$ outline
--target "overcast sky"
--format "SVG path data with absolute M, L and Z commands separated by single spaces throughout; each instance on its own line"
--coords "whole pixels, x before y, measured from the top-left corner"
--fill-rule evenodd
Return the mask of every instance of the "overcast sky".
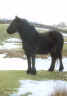
M 40 22 L 38 23 L 49 24 L 58 24 L 60 22 L 66 22 L 67 24 L 67 0 L 0 0 L 0 18 L 6 18 L 13 19 L 16 15 L 22 18 L 25 18 L 29 20 L 29 21 Z

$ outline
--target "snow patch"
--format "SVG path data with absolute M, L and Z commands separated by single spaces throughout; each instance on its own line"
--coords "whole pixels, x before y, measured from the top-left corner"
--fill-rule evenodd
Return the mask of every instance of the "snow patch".
M 16 93 L 9 95 L 12 96 L 20 96 L 28 93 L 32 93 L 27 96 L 51 96 L 52 93 L 55 93 L 53 92 L 60 89 L 61 90 L 67 89 L 67 82 L 59 80 L 51 80 L 43 81 L 29 80 L 20 80 L 20 88 L 18 88 L 18 93 L 14 94 Z

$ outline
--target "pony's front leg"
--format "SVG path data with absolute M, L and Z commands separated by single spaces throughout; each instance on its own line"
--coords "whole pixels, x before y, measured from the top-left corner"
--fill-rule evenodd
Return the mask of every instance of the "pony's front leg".
M 27 56 L 28 66 L 27 73 L 30 74 L 31 72 L 31 56 Z
M 32 65 L 31 74 L 35 75 L 36 73 L 35 62 L 35 56 L 32 56 Z

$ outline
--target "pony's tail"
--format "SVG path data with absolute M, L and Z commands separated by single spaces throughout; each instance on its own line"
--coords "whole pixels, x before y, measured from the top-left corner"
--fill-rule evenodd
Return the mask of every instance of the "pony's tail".
M 50 34 L 52 38 L 55 42 L 55 45 L 53 49 L 52 54 L 56 59 L 60 57 L 60 55 L 62 55 L 63 46 L 64 42 L 64 39 L 61 33 L 59 32 L 53 31 L 52 34 Z
M 57 43 L 56 49 L 56 53 L 58 57 L 61 53 L 62 54 L 64 42 L 64 39 L 61 33 L 57 36 L 56 41 L 56 45 Z

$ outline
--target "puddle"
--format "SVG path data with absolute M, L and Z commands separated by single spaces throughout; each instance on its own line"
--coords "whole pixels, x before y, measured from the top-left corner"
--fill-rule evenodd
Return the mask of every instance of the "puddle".
M 17 89 L 17 93 L 12 94 L 9 96 L 23 96 L 28 93 L 30 93 L 26 96 L 51 96 L 51 94 L 58 90 L 63 91 L 64 89 L 67 90 L 67 82 L 60 80 L 51 80 L 43 81 L 29 80 L 20 80 L 20 88 Z

